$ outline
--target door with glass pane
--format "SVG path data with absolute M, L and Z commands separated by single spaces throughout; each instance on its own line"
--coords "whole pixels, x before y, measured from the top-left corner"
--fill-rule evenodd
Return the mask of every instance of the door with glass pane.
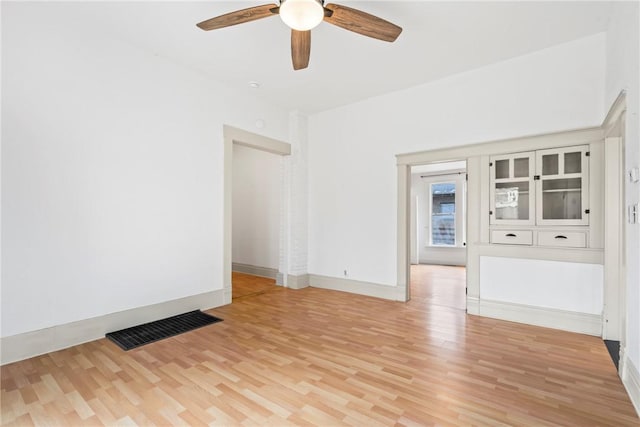
M 536 152 L 536 179 L 539 180 L 537 187 L 537 198 L 536 221 L 538 225 L 589 225 L 588 190 L 588 146 L 577 146 L 556 149 L 542 150 Z
M 433 183 L 430 185 L 431 209 L 430 233 L 431 237 L 431 246 L 456 246 L 456 182 L 442 182 L 440 183 Z
M 533 225 L 535 221 L 534 184 L 534 173 L 535 169 L 534 162 L 535 157 L 534 152 L 525 152 L 507 155 L 492 156 L 490 164 L 491 178 L 490 224 L 519 225 Z

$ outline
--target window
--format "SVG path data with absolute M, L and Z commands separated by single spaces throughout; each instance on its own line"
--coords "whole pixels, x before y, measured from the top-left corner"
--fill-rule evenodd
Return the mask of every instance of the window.
M 431 244 L 441 246 L 456 246 L 456 182 L 447 182 L 445 183 L 434 183 L 430 185 L 431 205 Z

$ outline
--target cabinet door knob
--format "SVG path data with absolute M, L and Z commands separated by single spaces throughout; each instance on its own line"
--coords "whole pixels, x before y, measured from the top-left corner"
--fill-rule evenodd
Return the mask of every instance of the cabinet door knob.
M 510 233 L 504 235 L 507 237 L 516 237 L 516 234 Z
M 567 237 L 563 235 L 559 235 L 555 236 L 555 239 L 567 239 Z

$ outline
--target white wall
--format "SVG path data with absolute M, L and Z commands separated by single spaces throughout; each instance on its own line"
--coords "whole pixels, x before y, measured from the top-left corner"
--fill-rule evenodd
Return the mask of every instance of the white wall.
M 281 192 L 282 156 L 267 152 L 234 144 L 233 151 L 233 199 L 232 234 L 232 261 L 236 263 L 269 268 L 277 270 L 279 265 L 279 253 Z
M 397 174 L 394 155 L 398 154 L 511 137 L 600 125 L 603 118 L 605 35 L 599 34 L 554 47 L 414 88 L 313 115 L 309 121 L 309 273 L 339 278 L 345 268 L 349 270 L 351 279 L 393 286 L 396 281 L 396 238 Z
M 69 12 L 75 3 L 45 3 L 11 2 L 2 4 L 2 233 L 2 337 L 222 288 L 223 178 L 223 150 L 222 127 L 224 123 L 251 130 L 259 117 L 268 125 L 259 132 L 285 141 L 288 131 L 288 115 L 279 109 L 233 93 L 163 59 L 93 32 L 90 23 L 75 22 Z
M 549 261 L 543 260 L 480 256 L 480 284 L 482 299 L 487 300 L 506 302 L 537 307 L 541 307 L 573 312 L 600 315 L 603 309 L 603 265 L 595 264 Z
M 640 165 L 640 99 L 639 32 L 640 8 L 638 2 L 614 2 L 607 35 L 607 57 L 605 107 L 609 108 L 622 89 L 627 91 L 626 140 L 625 155 L 626 170 Z M 636 372 L 640 372 L 640 224 L 626 224 L 627 260 L 627 350 L 630 361 L 635 365 Z M 626 206 L 640 202 L 640 183 L 631 184 L 627 178 L 626 183 Z

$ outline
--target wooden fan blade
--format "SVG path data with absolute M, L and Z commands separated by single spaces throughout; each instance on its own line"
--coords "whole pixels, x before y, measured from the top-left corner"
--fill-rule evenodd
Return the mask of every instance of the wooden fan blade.
M 302 31 L 292 30 L 291 35 L 291 49 L 293 66 L 294 70 L 300 70 L 308 67 L 310 55 L 311 41 L 311 31 Z
M 324 7 L 331 12 L 325 14 L 324 21 L 342 28 L 370 37 L 390 42 L 395 41 L 402 31 L 402 28 L 385 20 L 359 10 L 335 4 L 329 4 Z
M 206 31 L 227 27 L 268 17 L 277 15 L 279 11 L 279 8 L 273 4 L 268 4 L 266 5 L 258 6 L 232 12 L 206 20 L 197 24 L 198 27 Z

